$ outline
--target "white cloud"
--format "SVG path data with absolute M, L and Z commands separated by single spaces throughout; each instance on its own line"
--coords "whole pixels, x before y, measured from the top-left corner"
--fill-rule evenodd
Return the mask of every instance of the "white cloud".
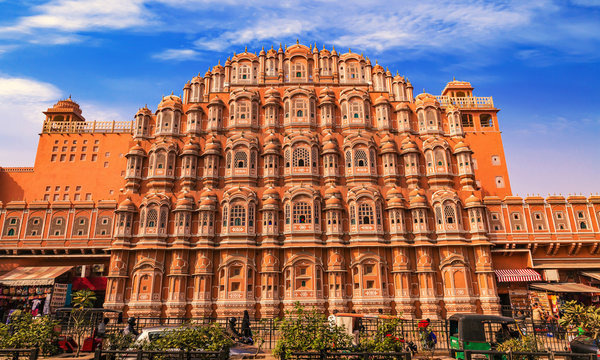
M 192 49 L 168 49 L 152 56 L 155 58 L 161 60 L 168 60 L 179 61 L 192 60 L 198 58 L 200 53 Z
M 66 97 L 63 91 L 52 84 L 34 79 L 4 76 L 0 74 L 0 115 L 0 126 L 3 130 L 0 134 L 0 166 L 32 166 L 37 148 L 38 135 L 41 129 L 45 117 L 42 112 L 51 107 L 60 99 Z M 115 120 L 119 121 L 132 120 L 133 114 L 127 109 L 122 109 L 114 106 L 84 100 L 79 102 L 85 118 L 89 121 L 108 121 Z

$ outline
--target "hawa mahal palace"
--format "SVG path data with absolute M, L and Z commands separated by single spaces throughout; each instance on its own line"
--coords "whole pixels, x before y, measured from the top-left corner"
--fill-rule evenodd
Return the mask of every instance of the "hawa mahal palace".
M 500 313 L 500 296 L 512 283 L 501 276 L 503 272 L 518 278 L 534 274 L 538 280 L 577 281 L 580 271 L 600 268 L 600 196 L 515 197 L 511 192 L 496 108 L 491 97 L 476 97 L 470 82 L 452 81 L 437 95 L 422 93 L 415 96 L 411 82 L 358 54 L 295 44 L 284 48 L 239 53 L 184 84 L 182 96 L 164 96 L 154 111 L 145 106 L 136 113 L 133 121 L 115 122 L 86 121 L 78 104 L 69 98 L 46 110 L 34 167 L 0 168 L 0 270 L 6 272 L 18 267 L 104 264 L 107 281 L 104 308 L 125 310 L 128 316 L 201 317 L 238 315 L 247 309 L 253 317 L 276 317 L 298 302 L 328 312 L 332 310 L 400 314 L 408 318 L 444 318 L 457 312 Z

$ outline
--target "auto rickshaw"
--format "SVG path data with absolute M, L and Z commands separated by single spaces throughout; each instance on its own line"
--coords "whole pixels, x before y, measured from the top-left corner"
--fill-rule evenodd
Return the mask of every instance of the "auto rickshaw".
M 498 344 L 503 342 L 512 338 L 520 338 L 522 334 L 516 322 L 513 318 L 492 315 L 470 314 L 454 314 L 449 319 L 450 350 L 452 358 L 459 359 L 465 359 L 464 350 L 493 350 Z

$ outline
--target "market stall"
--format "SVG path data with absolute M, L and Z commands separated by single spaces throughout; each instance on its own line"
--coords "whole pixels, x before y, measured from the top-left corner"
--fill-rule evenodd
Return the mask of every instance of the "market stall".
M 3 318 L 16 309 L 28 309 L 35 315 L 48 314 L 65 305 L 68 299 L 69 292 L 71 285 L 68 284 L 69 272 L 73 266 L 41 266 L 39 267 L 18 267 L 5 274 L 0 277 L 0 308 Z

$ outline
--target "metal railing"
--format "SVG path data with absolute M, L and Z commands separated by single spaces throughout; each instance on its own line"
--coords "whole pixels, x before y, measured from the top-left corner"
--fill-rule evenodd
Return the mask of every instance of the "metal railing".
M 459 97 L 441 96 L 435 96 L 439 102 L 441 106 L 447 106 L 451 104 L 456 106 L 459 108 L 494 108 L 493 99 L 492 97 Z
M 545 359 L 552 360 L 559 358 L 578 360 L 596 360 L 596 353 L 580 353 L 543 351 L 537 352 L 505 352 L 490 350 L 463 350 L 457 352 L 464 352 L 464 360 L 470 360 L 474 359 L 474 355 L 483 355 L 483 358 L 491 359 L 506 360 L 522 359 L 539 360 Z M 457 351 L 452 352 L 456 353 Z
M 132 133 L 134 126 L 134 121 L 70 121 L 59 122 L 55 121 L 47 120 L 43 123 L 42 133 L 46 134 L 51 133 Z
M 32 360 L 37 360 L 39 353 L 39 349 L 35 348 L 30 349 L 0 349 L 0 359 L 15 360 L 23 359 Z
M 107 350 L 97 349 L 94 355 L 94 360 L 177 360 L 225 360 L 229 358 L 229 351 L 226 349 L 219 351 L 184 351 L 180 350 L 166 351 L 151 351 L 137 350 L 133 351 L 125 350 Z
M 290 357 L 282 356 L 281 360 L 335 360 L 339 359 L 346 360 L 389 360 L 393 359 L 398 360 L 411 360 L 412 356 L 410 352 L 349 352 L 340 351 L 336 352 L 292 352 Z

